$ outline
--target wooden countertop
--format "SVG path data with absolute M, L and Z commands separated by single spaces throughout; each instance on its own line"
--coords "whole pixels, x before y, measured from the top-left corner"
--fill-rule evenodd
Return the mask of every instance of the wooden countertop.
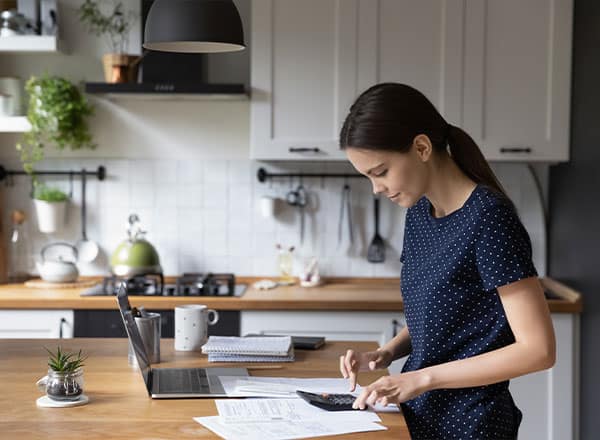
M 239 277 L 237 283 L 248 283 L 248 288 L 242 297 L 130 297 L 133 306 L 143 305 L 149 309 L 159 310 L 172 309 L 178 305 L 189 303 L 201 303 L 218 310 L 326 310 L 369 311 L 403 311 L 403 305 L 400 293 L 400 283 L 398 278 L 330 278 L 323 286 L 312 288 L 304 288 L 297 285 L 280 287 L 270 290 L 256 290 L 250 285 L 259 278 Z M 26 287 L 22 284 L 0 285 L 0 309 L 116 309 L 115 297 L 108 296 L 80 297 L 81 289 L 36 289 Z M 548 304 L 552 313 L 580 313 L 582 309 L 581 295 L 572 289 L 550 278 L 541 278 L 542 284 L 549 295 Z
M 155 439 L 220 438 L 203 426 L 193 421 L 193 417 L 219 415 L 212 399 L 151 400 L 148 396 L 139 370 L 128 365 L 127 356 L 127 339 L 77 339 L 67 340 L 0 340 L 0 376 L 3 382 L 0 403 L 0 430 L 2 438 L 26 440 L 35 439 L 105 439 L 109 438 L 130 439 Z M 43 347 L 54 348 L 59 342 L 64 349 L 72 351 L 82 350 L 89 355 L 84 368 L 85 393 L 91 399 L 87 405 L 73 408 L 38 408 L 34 401 L 42 395 L 34 384 L 46 371 L 47 354 Z M 348 348 L 362 351 L 375 349 L 377 344 L 373 342 L 329 342 L 322 349 L 314 351 L 297 350 L 297 362 L 282 364 L 281 370 L 250 370 L 250 375 L 285 377 L 340 377 L 338 356 Z M 206 356 L 196 352 L 174 352 L 172 339 L 163 339 L 161 343 L 161 367 L 201 367 L 209 365 Z M 380 413 L 383 425 L 387 427 L 386 431 L 370 432 L 366 437 L 377 439 L 410 439 L 402 413 Z M 381 371 L 360 373 L 359 383 L 365 386 L 387 372 Z M 342 436 L 322 437 L 355 439 L 366 438 L 364 433 L 355 433 Z M 213 362 L 210 366 L 222 365 Z

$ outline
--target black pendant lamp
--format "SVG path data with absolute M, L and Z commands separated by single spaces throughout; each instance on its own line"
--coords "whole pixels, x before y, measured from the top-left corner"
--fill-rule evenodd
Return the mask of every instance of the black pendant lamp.
M 239 51 L 245 49 L 243 30 L 241 19 L 238 11 L 232 0 L 155 0 L 149 11 L 145 26 L 143 47 L 150 50 L 170 52 L 189 53 L 207 53 Z

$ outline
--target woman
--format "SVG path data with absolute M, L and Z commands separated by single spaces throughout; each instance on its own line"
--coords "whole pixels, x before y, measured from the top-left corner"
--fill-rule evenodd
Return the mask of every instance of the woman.
M 367 89 L 353 104 L 341 130 L 340 143 L 354 167 L 370 179 L 376 193 L 407 209 L 402 255 L 401 286 L 407 327 L 377 351 L 360 353 L 350 350 L 339 358 L 341 372 L 354 391 L 359 371 L 385 368 L 394 360 L 409 355 L 401 374 L 385 376 L 365 387 L 354 403 L 356 409 L 375 402 L 400 404 L 412 437 L 416 439 L 516 438 L 522 415 L 508 391 L 509 379 L 551 367 L 555 361 L 555 339 L 549 313 L 531 256 L 531 242 L 513 206 L 472 138 L 459 128 L 448 124 L 424 95 L 410 86 L 386 82 Z

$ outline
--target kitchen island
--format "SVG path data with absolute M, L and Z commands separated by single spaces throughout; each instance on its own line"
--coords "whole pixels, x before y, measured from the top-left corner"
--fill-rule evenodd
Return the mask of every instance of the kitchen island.
M 242 297 L 147 297 L 130 297 L 132 305 L 162 312 L 163 337 L 173 331 L 172 311 L 178 304 L 200 303 L 220 311 L 222 328 L 209 327 L 210 334 L 237 334 L 260 333 L 323 336 L 329 341 L 372 341 L 382 345 L 393 337 L 405 324 L 399 279 L 336 278 L 321 287 L 305 289 L 296 285 L 262 291 L 249 287 Z M 550 278 L 541 278 L 543 284 L 557 339 L 557 361 L 552 369 L 511 380 L 511 390 L 517 404 L 525 415 L 521 429 L 521 437 L 554 440 L 577 439 L 577 420 L 576 403 L 579 398 L 579 316 L 583 308 L 581 295 L 567 286 Z M 22 285 L 2 285 L 0 289 L 0 338 L 46 338 L 92 336 L 125 336 L 114 296 L 80 297 L 82 289 L 39 290 L 26 288 Z M 392 375 L 401 371 L 405 358 L 394 362 L 388 369 Z M 251 285 L 257 278 L 238 277 L 236 282 Z M 95 326 L 100 333 L 86 331 L 85 326 Z
M 141 439 L 210 439 L 219 437 L 193 420 L 193 417 L 219 415 L 213 399 L 152 400 L 148 396 L 139 370 L 127 364 L 127 339 L 82 339 L 68 340 L 0 340 L 0 375 L 3 379 L 3 397 L 0 401 L 0 430 L 2 438 L 26 440 L 41 439 Z M 89 355 L 84 367 L 85 393 L 91 401 L 86 405 L 72 408 L 37 408 L 35 402 L 41 395 L 34 384 L 46 371 L 47 354 L 42 346 L 53 347 L 60 343 L 64 349 L 80 350 Z M 323 348 L 315 351 L 296 350 L 296 362 L 280 364 L 282 368 L 274 370 L 249 370 L 252 376 L 300 377 L 340 377 L 338 355 L 349 347 L 359 350 L 373 350 L 377 344 L 366 342 L 328 342 Z M 207 362 L 207 356 L 197 352 L 175 352 L 173 339 L 162 339 L 161 344 L 161 361 L 159 368 L 221 366 L 225 364 Z M 339 438 L 410 439 L 402 413 L 381 413 L 382 424 L 389 429 L 383 431 L 351 434 L 326 438 Z M 358 383 L 365 385 L 387 373 L 382 371 L 361 373 Z

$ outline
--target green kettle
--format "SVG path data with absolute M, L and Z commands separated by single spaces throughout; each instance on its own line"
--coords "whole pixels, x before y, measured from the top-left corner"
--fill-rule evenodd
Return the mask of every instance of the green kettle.
M 162 273 L 159 256 L 153 245 L 144 238 L 146 232 L 141 229 L 139 217 L 135 214 L 129 215 L 128 239 L 120 243 L 111 256 L 110 261 L 112 274 L 123 277 L 132 277 L 137 275 Z

